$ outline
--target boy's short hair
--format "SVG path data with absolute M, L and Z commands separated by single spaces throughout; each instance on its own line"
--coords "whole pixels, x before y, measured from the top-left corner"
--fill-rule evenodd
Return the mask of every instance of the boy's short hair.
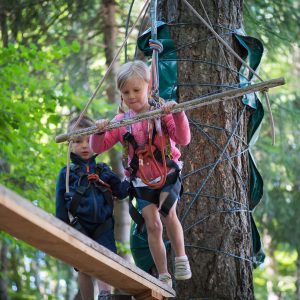
M 78 125 L 77 124 L 76 129 L 81 129 L 93 126 L 95 123 L 91 118 L 87 116 L 83 116 L 80 121 Z M 79 118 L 79 116 L 76 116 L 71 119 L 68 124 L 68 130 L 66 131 L 70 132 L 74 130 L 73 128 Z

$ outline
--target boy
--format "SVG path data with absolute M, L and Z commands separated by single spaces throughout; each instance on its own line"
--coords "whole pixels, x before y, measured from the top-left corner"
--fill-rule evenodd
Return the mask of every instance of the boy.
M 117 175 L 104 163 L 96 163 L 94 154 L 89 145 L 89 136 L 76 137 L 71 146 L 71 161 L 69 179 L 69 193 L 66 193 L 66 176 L 67 168 L 63 167 L 60 171 L 56 187 L 56 216 L 60 219 L 77 229 L 103 246 L 116 253 L 117 251 L 114 236 L 113 205 L 113 200 L 112 196 L 122 199 L 126 197 L 129 183 L 126 181 L 121 182 Z M 79 271 L 79 284 L 81 295 L 84 300 L 94 300 L 94 292 L 93 279 L 88 275 Z M 88 117 L 84 116 L 79 123 L 76 129 L 82 129 L 88 127 L 93 126 L 94 122 Z M 103 282 L 97 280 L 98 287 L 101 295 L 106 295 L 110 293 L 110 286 Z M 69 122 L 68 131 L 70 131 L 79 118 L 75 117 Z

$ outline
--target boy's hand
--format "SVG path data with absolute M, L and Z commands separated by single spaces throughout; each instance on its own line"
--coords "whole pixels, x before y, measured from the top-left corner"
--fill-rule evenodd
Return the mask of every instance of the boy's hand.
M 167 114 L 170 113 L 172 108 L 175 107 L 177 103 L 174 101 L 168 101 L 164 103 L 161 107 L 161 108 L 163 111 L 163 112 Z
M 109 125 L 109 120 L 107 119 L 100 119 L 96 121 L 95 124 L 97 127 L 99 132 L 103 131 L 104 128 L 107 127 L 108 123 Z

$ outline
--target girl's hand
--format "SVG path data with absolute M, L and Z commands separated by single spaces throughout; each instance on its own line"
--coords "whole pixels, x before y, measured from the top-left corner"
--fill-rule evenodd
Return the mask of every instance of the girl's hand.
M 107 127 L 108 123 L 109 125 L 109 120 L 107 119 L 100 119 L 95 122 L 96 127 L 97 125 L 98 131 L 99 132 L 103 131 L 104 128 Z
M 176 106 L 177 103 L 176 102 L 172 100 L 173 101 L 168 101 L 164 103 L 161 107 L 161 108 L 163 111 L 163 112 L 167 114 L 170 113 L 172 108 Z

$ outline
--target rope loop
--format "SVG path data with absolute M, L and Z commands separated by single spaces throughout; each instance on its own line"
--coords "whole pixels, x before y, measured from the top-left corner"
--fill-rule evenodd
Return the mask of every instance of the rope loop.
M 158 53 L 162 53 L 163 51 L 163 45 L 159 40 L 155 39 L 149 39 L 149 45 L 150 49 L 152 49 L 158 51 Z

